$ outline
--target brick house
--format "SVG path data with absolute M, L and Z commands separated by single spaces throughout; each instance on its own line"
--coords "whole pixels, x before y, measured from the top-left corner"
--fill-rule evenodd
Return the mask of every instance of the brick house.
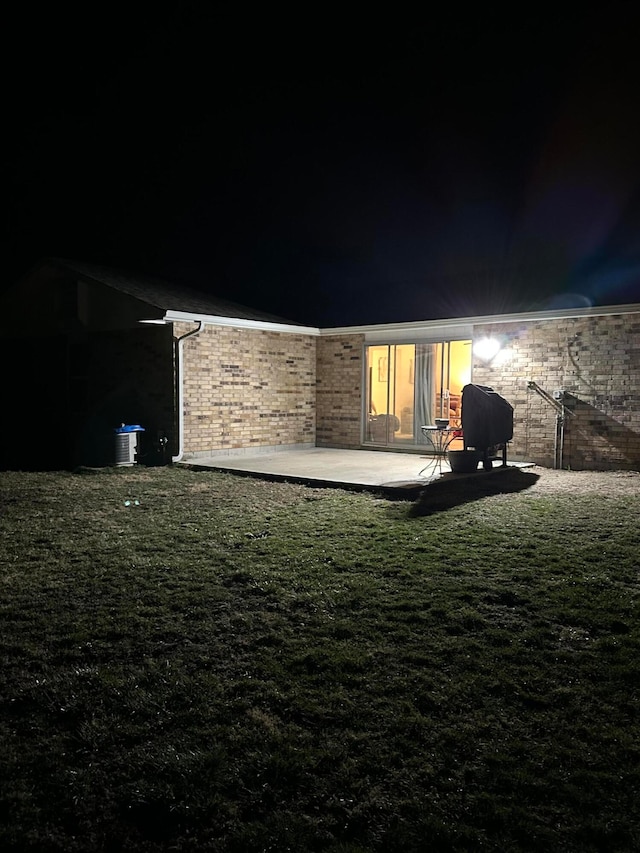
M 469 382 L 492 387 L 514 406 L 514 435 L 508 458 L 529 460 L 545 466 L 579 469 L 640 469 L 640 305 L 632 305 L 330 329 L 311 328 L 155 280 L 75 262 L 48 259 L 35 268 L 3 298 L 2 330 L 7 398 L 12 418 L 6 419 L 0 462 L 3 467 L 48 468 L 109 464 L 113 455 L 114 429 L 122 422 L 142 424 L 141 460 L 150 464 L 220 454 L 318 446 L 424 452 L 420 425 L 439 417 L 459 419 L 462 388 Z
M 379 414 L 385 392 L 389 405 L 383 408 L 397 416 L 392 430 L 375 443 L 394 450 L 415 445 L 420 423 L 431 423 L 436 416 L 458 419 L 461 390 L 467 382 L 491 387 L 510 402 L 514 409 L 514 434 L 508 453 L 510 460 L 528 460 L 544 466 L 580 470 L 640 470 L 640 304 L 550 311 L 320 331 L 318 340 L 317 399 L 317 445 L 360 448 L 376 437 L 367 434 L 363 412 L 374 407 Z M 428 350 L 431 358 L 430 419 L 419 411 L 416 363 L 425 357 L 419 350 Z M 483 353 L 482 345 L 488 343 L 501 347 L 497 353 Z

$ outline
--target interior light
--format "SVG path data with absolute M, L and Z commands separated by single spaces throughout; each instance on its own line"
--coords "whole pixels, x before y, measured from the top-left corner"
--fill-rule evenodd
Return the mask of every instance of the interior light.
M 473 354 L 479 359 L 485 362 L 491 362 L 496 356 L 502 347 L 501 341 L 494 337 L 484 337 L 473 342 Z

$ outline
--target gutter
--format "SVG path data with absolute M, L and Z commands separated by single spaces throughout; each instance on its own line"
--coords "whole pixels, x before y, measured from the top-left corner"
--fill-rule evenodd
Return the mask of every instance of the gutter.
M 183 355 L 184 341 L 188 338 L 198 334 L 204 329 L 204 321 L 198 321 L 198 328 L 190 331 L 174 341 L 174 348 L 177 374 L 176 379 L 178 426 L 178 454 L 172 457 L 172 462 L 176 463 L 182 460 L 184 453 L 184 397 L 183 380 L 184 376 L 183 361 Z
M 640 314 L 640 303 L 620 305 L 571 309 L 560 309 L 501 314 L 457 317 L 445 319 L 373 324 L 319 329 L 320 336 L 355 334 L 375 335 L 377 332 L 381 338 L 385 335 L 388 340 L 390 336 L 420 333 L 438 333 L 455 329 L 457 334 L 460 329 L 499 324 L 533 322 L 626 314 Z
M 233 317 L 167 310 L 163 318 L 163 322 L 201 322 L 208 325 L 267 331 L 314 336 L 319 336 L 320 332 L 319 328 L 300 325 L 289 324 L 285 322 L 276 322 L 264 320 L 255 320 Z

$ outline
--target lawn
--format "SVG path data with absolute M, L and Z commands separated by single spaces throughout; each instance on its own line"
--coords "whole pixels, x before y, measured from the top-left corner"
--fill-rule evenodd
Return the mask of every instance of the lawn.
M 379 495 L 264 481 L 223 473 L 137 467 L 70 473 L 0 473 L 0 608 L 0 850 L 5 851 L 167 851 L 364 853 L 368 851 L 636 851 L 640 849 L 640 566 L 637 495 L 538 491 L 535 474 L 517 470 L 427 488 L 418 500 L 392 500 Z

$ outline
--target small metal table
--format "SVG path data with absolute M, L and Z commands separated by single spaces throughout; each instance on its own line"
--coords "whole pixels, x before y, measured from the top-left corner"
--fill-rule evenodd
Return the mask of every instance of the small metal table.
M 462 431 L 460 427 L 440 427 L 433 425 L 423 425 L 421 428 L 422 433 L 427 438 L 433 449 L 433 458 L 418 472 L 418 476 L 422 475 L 424 471 L 430 469 L 430 473 L 435 474 L 436 470 L 441 474 L 442 472 L 442 462 L 445 457 L 446 450 L 455 439 L 462 438 Z

